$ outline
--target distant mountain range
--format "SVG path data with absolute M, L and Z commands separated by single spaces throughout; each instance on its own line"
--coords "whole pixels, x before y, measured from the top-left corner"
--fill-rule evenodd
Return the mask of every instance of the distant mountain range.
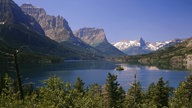
M 144 42 L 146 41 L 142 38 L 141 38 L 138 40 L 122 41 L 115 43 L 113 45 L 120 50 L 128 55 L 132 55 L 145 54 L 153 52 L 163 48 L 168 47 L 175 44 L 179 43 L 183 41 L 183 39 L 178 39 L 166 41 L 160 42 Z
M 185 69 L 192 70 L 192 38 L 190 38 L 182 42 L 171 46 L 157 51 L 153 53 L 145 55 L 138 57 L 138 62 L 142 64 L 149 65 L 155 65 L 162 68 L 181 69 Z
M 168 45 L 169 47 L 160 48 L 160 49 L 154 52 L 148 54 L 140 55 L 131 56 L 127 56 L 116 58 L 116 61 L 126 62 L 133 63 L 141 64 L 143 65 L 156 66 L 160 68 L 167 69 L 183 69 L 192 70 L 192 38 L 191 38 L 184 40 L 181 42 L 173 45 L 172 43 L 168 42 L 170 43 L 164 46 L 166 46 Z M 172 42 L 175 43 L 175 41 Z M 171 44 L 171 46 L 169 45 Z

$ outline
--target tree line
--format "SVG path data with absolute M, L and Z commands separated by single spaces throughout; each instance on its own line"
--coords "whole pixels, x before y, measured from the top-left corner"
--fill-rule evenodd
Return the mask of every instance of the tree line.
M 89 86 L 85 87 L 85 83 L 78 77 L 76 83 L 72 84 L 67 82 L 63 82 L 59 77 L 53 76 L 43 81 L 43 86 L 35 88 L 30 84 L 22 86 L 24 97 L 23 99 L 20 98 L 20 94 L 17 86 L 17 82 L 12 79 L 8 74 L 3 75 L 0 79 L 0 107 L 3 108 L 192 108 L 192 76 L 189 76 L 185 81 L 181 82 L 179 86 L 175 89 L 169 86 L 169 82 L 167 80 L 166 82 L 161 78 L 155 83 L 151 83 L 149 87 L 145 90 L 142 89 L 140 82 L 135 80 L 132 84 L 130 88 L 126 91 L 121 87 L 117 80 L 117 76 L 110 73 L 108 73 L 105 84 L 101 86 L 96 83 Z

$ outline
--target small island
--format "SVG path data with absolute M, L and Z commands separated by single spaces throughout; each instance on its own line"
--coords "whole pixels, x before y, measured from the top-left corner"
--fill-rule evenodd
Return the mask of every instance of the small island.
M 124 69 L 120 64 L 119 66 L 115 68 L 115 70 L 120 71 L 124 70 Z

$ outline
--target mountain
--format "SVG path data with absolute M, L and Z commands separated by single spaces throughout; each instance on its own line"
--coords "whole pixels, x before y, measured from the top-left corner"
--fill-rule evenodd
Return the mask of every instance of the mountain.
M 46 36 L 47 36 L 51 39 L 54 40 L 63 45 L 66 47 L 70 47 L 69 48 L 78 52 L 80 52 L 76 54 L 80 54 L 81 52 L 81 55 L 86 54 L 92 55 L 93 57 L 98 56 L 104 56 L 101 52 L 90 46 L 77 37 L 75 37 L 67 21 L 61 16 L 54 16 L 48 15 L 44 9 L 39 7 L 34 6 L 31 4 L 23 4 L 22 6 L 21 4 L 21 9 L 27 14 L 35 18 L 36 20 L 41 26 L 45 32 Z
M 177 44 L 170 46 L 166 48 L 162 49 L 150 54 L 139 57 L 138 61 L 142 64 L 152 65 L 156 65 L 163 68 L 181 69 L 191 69 L 192 71 L 192 61 L 191 63 L 192 57 L 192 38 L 190 38 L 186 40 Z
M 35 19 L 29 16 L 24 14 L 17 4 L 16 4 L 11 0 L 0 0 L 0 24 L 2 25 L 6 24 L 7 25 L 20 25 L 25 26 L 25 28 L 29 29 L 38 33 L 42 35 L 44 35 L 44 32 L 40 25 L 35 21 Z
M 147 46 L 145 40 L 141 37 L 139 41 L 141 49 L 142 48 L 146 48 Z
M 74 31 L 74 35 L 79 38 L 86 43 L 95 48 L 103 53 L 108 56 L 121 56 L 126 55 L 119 50 L 109 43 L 106 37 L 103 29 L 91 28 L 82 28 L 76 31 Z
M 175 44 L 179 43 L 183 41 L 182 39 L 177 39 L 168 41 L 160 42 L 144 42 L 146 41 L 142 38 L 139 39 L 141 40 L 135 40 L 125 41 L 121 41 L 113 44 L 114 46 L 120 50 L 128 55 L 132 55 L 145 54 L 153 52 L 163 48 L 168 47 Z
M 78 48 L 71 47 L 71 46 L 67 44 L 67 45 L 60 44 L 55 41 L 51 40 L 51 39 L 44 35 L 44 31 L 43 30 L 36 20 L 32 17 L 26 14 L 22 11 L 20 7 L 11 0 L 0 0 L 0 19 L 1 17 L 0 26 L 0 51 L 8 52 L 13 54 L 13 50 L 22 48 L 21 49 L 23 50 L 21 54 L 21 59 L 25 61 L 29 61 L 29 62 L 37 60 L 45 59 L 58 58 L 56 57 L 67 59 L 94 59 L 101 58 L 100 56 L 94 55 L 94 57 L 93 58 L 93 53 L 89 52 L 86 53 L 86 50 L 81 50 Z
M 192 38 L 187 39 L 179 43 L 173 45 L 172 43 L 171 46 L 163 48 L 149 54 L 139 55 L 116 58 L 117 61 L 121 61 L 125 62 L 134 63 L 145 65 L 156 66 L 159 68 L 166 69 L 182 69 L 192 70 Z
M 65 42 L 70 42 L 76 45 L 83 46 L 87 46 L 81 40 L 74 36 L 72 31 L 67 21 L 61 16 L 54 16 L 48 15 L 44 9 L 39 7 L 34 6 L 31 4 L 23 4 L 22 6 L 21 4 L 21 9 L 27 14 L 35 18 L 36 20 L 41 26 L 45 32 L 45 35 L 49 37 L 51 39 L 56 41 L 60 43 Z

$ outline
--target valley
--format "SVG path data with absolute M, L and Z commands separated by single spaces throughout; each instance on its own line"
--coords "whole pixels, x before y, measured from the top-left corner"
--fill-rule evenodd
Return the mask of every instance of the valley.
M 188 23 L 183 21 L 187 19 L 191 11 L 176 11 L 184 1 L 169 11 L 170 6 L 163 2 L 162 6 L 159 5 L 162 1 L 158 1 L 158 5 L 148 5 L 152 3 L 145 0 L 144 4 L 135 0 L 126 2 L 128 0 L 105 2 L 108 0 L 86 1 L 68 1 L 58 0 L 51 4 L 52 0 L 42 1 L 32 1 L 28 3 L 21 4 L 24 0 L 0 0 L 0 108 L 45 108 L 134 108 L 190 108 L 192 105 L 192 71 L 192 37 L 189 37 L 191 32 L 186 31 L 192 27 L 183 25 Z M 122 39 L 124 33 L 125 40 L 114 43 L 110 43 L 112 39 L 118 40 Z M 139 32 L 144 36 L 134 40 Z M 166 37 L 163 32 L 170 34 L 171 38 Z M 145 41 L 151 38 L 156 41 L 151 42 Z M 176 2 L 170 2 L 171 6 Z M 176 18 L 174 15 L 180 13 Z M 168 41 L 157 41 L 166 39 Z M 190 3 L 187 9 L 191 7 Z M 37 6 L 40 3 L 42 7 Z M 19 6 L 15 1 L 21 5 Z M 174 17 L 168 18 L 173 15 Z M 171 13 L 165 13 L 170 11 Z
M 87 27 L 82 28 L 73 31 L 70 27 L 66 19 L 60 15 L 56 16 L 50 15 L 46 13 L 45 9 L 35 6 L 31 4 L 24 4 L 19 7 L 14 1 L 10 0 L 2 0 L 0 6 L 1 6 L 0 10 L 1 12 L 0 16 L 0 20 L 3 21 L 0 26 L 0 50 L 4 52 L 11 53 L 17 49 L 22 49 L 22 52 L 19 57 L 20 62 L 40 63 L 49 61 L 50 63 L 61 62 L 64 60 L 113 60 L 117 61 L 126 62 L 137 63 L 145 65 L 153 65 L 157 66 L 161 68 L 178 69 L 190 69 L 191 65 L 190 56 L 191 58 L 191 38 L 187 39 L 176 39 L 160 42 L 146 42 L 142 37 L 138 40 L 130 40 L 117 42 L 112 44 L 108 41 L 107 37 L 103 28 Z M 4 58 L 1 54 L 0 57 Z

